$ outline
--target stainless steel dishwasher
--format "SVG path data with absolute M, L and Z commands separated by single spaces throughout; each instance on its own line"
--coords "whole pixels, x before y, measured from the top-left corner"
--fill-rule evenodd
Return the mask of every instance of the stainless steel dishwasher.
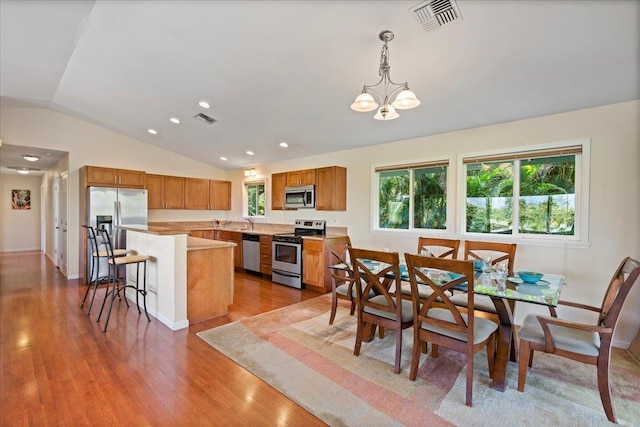
M 256 234 L 243 233 L 242 237 L 243 239 L 243 248 L 242 246 L 243 254 L 243 268 L 246 270 L 256 272 L 260 272 L 260 236 Z

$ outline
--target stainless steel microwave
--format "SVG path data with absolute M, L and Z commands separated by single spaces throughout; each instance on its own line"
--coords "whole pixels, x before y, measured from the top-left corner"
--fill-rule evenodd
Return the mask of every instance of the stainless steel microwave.
M 302 208 L 315 208 L 315 186 L 311 185 L 306 186 L 285 187 L 285 208 L 293 209 Z

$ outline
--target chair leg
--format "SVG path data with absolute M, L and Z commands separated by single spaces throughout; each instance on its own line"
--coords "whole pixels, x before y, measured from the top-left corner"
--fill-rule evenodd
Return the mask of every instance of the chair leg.
M 136 304 L 139 314 L 141 314 L 141 312 L 139 304 L 139 292 L 140 294 L 139 285 L 139 269 L 140 263 L 136 263 L 136 291 Z M 126 297 L 126 290 L 125 292 L 125 299 Z
M 487 353 L 489 373 L 490 378 L 493 379 L 494 373 L 495 362 L 496 342 L 495 337 L 495 333 L 491 334 L 487 342 Z
M 332 295 L 331 312 L 330 314 L 329 325 L 332 325 L 334 321 L 337 309 L 337 300 L 338 300 L 337 296 L 335 292 L 333 292 Z
M 467 366 L 466 389 L 466 394 L 465 405 L 471 407 L 472 405 L 473 378 L 474 360 L 474 354 L 473 350 L 467 352 Z
M 356 302 L 353 300 L 351 300 L 351 304 L 350 315 L 353 315 L 355 311 L 356 307 Z
M 533 350 L 530 350 L 530 345 L 529 341 L 520 339 L 520 344 L 519 354 L 518 369 L 518 382 L 517 391 L 524 392 L 527 370 L 531 366 L 530 361 L 532 357 Z
M 149 322 L 151 321 L 147 309 L 147 290 L 146 286 L 147 270 L 147 261 L 144 261 L 143 268 L 144 268 L 143 291 L 143 301 L 145 314 Z
M 409 378 L 411 381 L 415 381 L 417 374 L 421 352 L 422 349 L 426 347 L 426 342 L 420 340 L 419 335 L 419 331 L 414 324 L 414 336 L 411 363 Z
M 363 332 L 364 326 L 360 314 L 358 314 L 357 327 L 356 336 L 356 340 L 354 348 L 354 356 L 358 356 L 360 352 L 363 336 L 364 330 Z
M 609 379 L 609 363 L 610 359 L 608 351 L 606 354 L 601 354 L 598 358 L 597 367 L 598 385 L 601 401 L 608 420 L 613 423 L 617 423 L 616 417 L 611 398 L 611 391 Z
M 432 346 L 431 353 L 431 357 L 436 358 L 438 357 L 438 351 L 439 347 L 437 344 L 433 344 L 432 342 L 431 348 Z
M 402 344 L 402 330 L 401 326 L 400 326 L 396 328 L 396 345 L 395 358 L 394 373 L 396 374 L 400 373 L 401 356 Z

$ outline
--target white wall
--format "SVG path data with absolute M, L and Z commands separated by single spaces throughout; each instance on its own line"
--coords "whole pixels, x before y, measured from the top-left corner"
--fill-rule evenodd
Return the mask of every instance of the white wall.
M 41 176 L 27 176 L 8 174 L 1 174 L 0 179 L 0 252 L 13 252 L 37 250 L 41 250 L 41 228 L 40 224 L 41 212 Z M 12 209 L 11 200 L 13 190 L 30 190 L 31 204 L 31 209 L 27 210 Z
M 640 259 L 640 101 L 624 103 L 408 140 L 256 167 L 259 178 L 278 172 L 331 165 L 347 166 L 347 212 L 295 211 L 268 211 L 268 221 L 290 223 L 296 218 L 327 219 L 330 225 L 347 226 L 354 246 L 381 249 L 387 247 L 402 252 L 415 252 L 417 234 L 404 237 L 372 232 L 371 217 L 371 191 L 372 165 L 392 162 L 405 163 L 428 158 L 466 153 L 587 138 L 591 139 L 589 236 L 591 244 L 587 249 L 519 244 L 515 265 L 515 269 L 530 269 L 565 275 L 568 286 L 563 291 L 562 298 L 599 307 L 611 276 L 624 256 Z M 617 344 L 624 346 L 632 340 L 640 324 L 640 284 L 638 282 L 627 299 L 617 330 Z M 529 312 L 549 313 L 544 309 L 538 309 L 531 304 L 520 304 L 516 312 L 516 323 L 520 323 L 524 315 Z M 228 177 L 233 180 L 233 199 L 239 198 L 243 171 L 234 171 Z M 559 310 L 560 314 L 580 320 L 595 322 L 593 317 L 583 317 L 578 313 Z M 234 205 L 230 217 L 237 218 L 241 214 L 239 205 Z M 455 237 L 464 238 L 461 231 L 455 230 Z

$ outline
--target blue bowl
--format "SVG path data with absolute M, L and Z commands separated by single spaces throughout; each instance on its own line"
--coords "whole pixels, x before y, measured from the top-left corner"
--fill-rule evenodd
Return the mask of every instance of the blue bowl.
M 449 277 L 453 280 L 455 280 L 464 276 L 463 274 L 456 273 L 452 272 L 448 272 Z
M 473 261 L 474 265 L 474 270 L 479 271 L 481 271 L 483 266 L 483 262 L 480 260 L 475 260 Z
M 524 282 L 529 283 L 536 283 L 543 277 L 542 273 L 533 272 L 529 271 L 521 271 L 517 272 L 518 275 Z

